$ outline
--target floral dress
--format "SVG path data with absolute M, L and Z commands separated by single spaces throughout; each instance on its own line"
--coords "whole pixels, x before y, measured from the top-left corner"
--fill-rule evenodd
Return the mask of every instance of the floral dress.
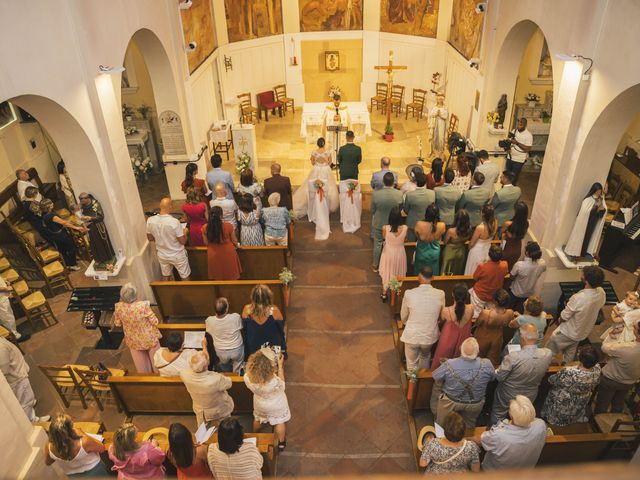
M 590 370 L 586 370 L 576 367 L 568 367 L 549 377 L 548 381 L 552 386 L 546 398 L 541 415 L 550 425 L 563 426 L 578 423 L 583 423 L 588 421 L 586 410 L 592 395 L 600 380 L 601 368 L 598 364 Z
M 124 333 L 124 339 L 126 344 L 130 349 L 137 350 L 149 350 L 159 343 L 159 339 L 162 336 L 157 326 L 159 322 L 148 301 L 136 301 L 132 303 L 121 302 L 115 303 L 114 318 L 114 325 L 118 327 L 122 326 Z
M 433 439 L 426 444 L 422 453 L 421 458 L 429 461 L 424 474 L 444 474 L 456 472 L 469 472 L 472 464 L 479 464 L 479 447 L 472 441 L 465 440 L 461 447 L 451 447 L 442 445 L 438 439 Z
M 238 211 L 238 218 L 240 226 L 240 244 L 243 246 L 264 246 L 265 244 L 262 227 L 255 209 L 254 211 L 248 212 Z

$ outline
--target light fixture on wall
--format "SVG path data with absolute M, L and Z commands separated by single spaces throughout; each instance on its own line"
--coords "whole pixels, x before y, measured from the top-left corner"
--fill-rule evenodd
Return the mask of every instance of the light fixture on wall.
M 224 60 L 225 72 L 230 71 L 228 70 L 233 70 L 232 59 L 232 58 L 225 55 L 224 56 Z
M 484 2 L 476 4 L 475 11 L 478 14 L 485 13 L 487 9 L 487 2 Z
M 103 65 L 99 65 L 99 72 L 103 74 L 112 74 L 110 75 L 121 73 L 125 71 L 125 67 L 121 66 L 116 67 L 112 67 Z
M 584 71 L 582 75 L 583 80 L 590 80 L 591 71 L 593 66 L 593 59 L 577 54 L 556 53 L 555 56 L 558 59 L 565 62 L 570 61 L 575 61 L 588 62 L 588 67 Z
M 179 3 L 179 9 L 184 10 L 190 9 L 192 7 L 193 3 L 193 1 L 191 0 L 186 0 Z
M 481 61 L 479 58 L 470 58 L 468 62 L 469 67 L 477 69 L 479 69 L 479 68 Z
M 188 53 L 195 51 L 197 47 L 197 42 L 193 41 L 192 41 L 188 43 L 189 44 L 185 47 L 185 51 Z

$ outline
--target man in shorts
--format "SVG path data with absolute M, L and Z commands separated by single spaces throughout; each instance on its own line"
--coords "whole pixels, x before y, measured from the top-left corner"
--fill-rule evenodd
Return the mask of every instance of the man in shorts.
M 160 212 L 158 215 L 151 217 L 147 220 L 147 236 L 148 240 L 156 243 L 157 254 L 161 269 L 164 281 L 170 280 L 174 267 L 177 271 L 182 280 L 189 280 L 191 271 L 186 250 L 184 246 L 187 241 L 187 232 L 176 218 L 171 215 L 172 201 L 170 197 L 164 197 L 160 203 Z

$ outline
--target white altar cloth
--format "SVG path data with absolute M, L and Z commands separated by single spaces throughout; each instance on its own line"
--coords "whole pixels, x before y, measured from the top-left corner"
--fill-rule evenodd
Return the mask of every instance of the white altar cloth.
M 335 108 L 331 102 L 324 103 L 304 103 L 302 115 L 300 136 L 306 138 L 306 143 L 315 143 L 318 137 L 323 136 L 329 141 L 331 135 L 327 135 L 326 127 L 334 124 L 333 118 L 335 114 Z M 356 134 L 356 143 L 362 143 L 366 141 L 366 136 L 372 136 L 370 116 L 366 102 L 342 102 L 340 106 L 341 124 L 346 126 Z

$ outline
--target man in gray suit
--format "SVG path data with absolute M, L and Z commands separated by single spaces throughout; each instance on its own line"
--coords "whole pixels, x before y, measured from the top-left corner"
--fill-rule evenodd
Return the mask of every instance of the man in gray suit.
M 492 195 L 495 193 L 495 185 L 500 175 L 499 165 L 490 159 L 487 150 L 480 150 L 477 155 L 480 164 L 475 171 L 481 172 L 485 176 L 485 180 L 481 187 L 489 189 Z
M 435 192 L 426 188 L 427 177 L 424 173 L 420 172 L 415 175 L 415 181 L 417 186 L 415 190 L 406 193 L 404 202 L 403 209 L 407 216 L 406 223 L 408 228 L 407 241 L 411 242 L 416 241 L 414 229 L 417 221 L 424 219 L 425 211 L 427 206 L 435 202 L 436 196 Z
M 490 198 L 490 193 L 488 189 L 480 187 L 483 185 L 485 178 L 481 172 L 477 171 L 474 174 L 471 188 L 463 193 L 456 205 L 456 210 L 465 209 L 469 215 L 471 227 L 474 227 L 478 225 L 482 222 L 481 211 L 482 206 L 488 202 Z
M 436 199 L 435 201 L 440 213 L 440 218 L 448 227 L 454 224 L 454 220 L 456 203 L 460 200 L 462 193 L 457 187 L 451 185 L 455 177 L 455 173 L 453 169 L 447 168 L 444 173 L 445 183 L 441 186 L 435 188 L 434 190 Z
M 547 348 L 537 348 L 538 334 L 538 328 L 530 322 L 520 327 L 521 345 L 521 350 L 507 354 L 496 372 L 496 377 L 499 383 L 495 392 L 493 406 L 490 419 L 490 425 L 494 425 L 507 416 L 510 401 L 518 395 L 523 395 L 533 402 L 537 396 L 539 386 L 552 360 L 552 352 Z
M 398 206 L 402 206 L 402 193 L 393 187 L 395 180 L 393 173 L 387 172 L 383 177 L 383 188 L 373 192 L 371 209 L 372 217 L 371 235 L 374 243 L 373 248 L 373 258 L 372 269 L 377 272 L 383 244 L 382 227 L 388 224 L 389 214 L 392 208 Z
M 492 200 L 492 204 L 495 210 L 495 214 L 499 227 L 512 218 L 514 214 L 514 206 L 521 196 L 521 191 L 520 187 L 513 185 L 515 174 L 514 172 L 505 170 L 500 177 L 500 183 L 502 184 L 502 188 L 495 193 Z

